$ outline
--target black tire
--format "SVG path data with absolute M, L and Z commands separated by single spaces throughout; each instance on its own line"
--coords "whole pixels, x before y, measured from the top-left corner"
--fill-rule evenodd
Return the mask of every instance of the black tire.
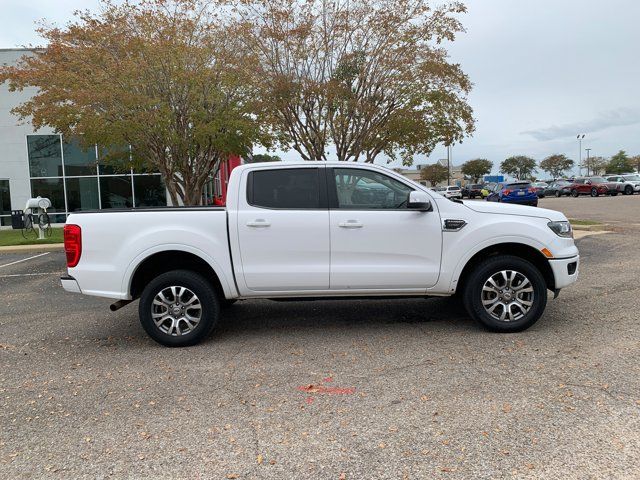
M 574 198 L 579 196 L 579 194 L 577 190 L 576 189 L 572 189 L 574 190 L 571 190 L 571 196 L 574 197 Z
M 545 280 L 539 270 L 531 263 L 519 257 L 508 255 L 498 255 L 486 259 L 476 266 L 466 279 L 463 295 L 463 299 L 466 310 L 471 317 L 479 322 L 490 331 L 507 333 L 523 331 L 533 325 L 541 316 L 545 309 L 547 301 L 547 288 Z M 505 270 L 516 272 L 528 279 L 532 287 L 532 304 L 526 313 L 518 309 L 519 317 L 510 321 L 506 321 L 495 318 L 483 307 L 483 289 L 487 280 Z M 509 303 L 509 312 L 513 311 Z M 523 292 L 518 295 L 528 295 Z
M 633 193 L 633 187 L 629 186 L 631 185 L 626 185 L 628 186 L 625 186 L 624 193 L 626 195 L 632 195 Z
M 592 188 L 590 193 L 591 197 L 598 197 L 599 195 L 598 190 L 596 188 Z
M 610 191 L 610 196 L 613 196 L 614 197 L 618 195 L 618 192 L 616 191 L 612 191 L 611 193 Z
M 207 280 L 197 273 L 186 270 L 174 270 L 160 275 L 150 282 L 143 291 L 139 303 L 139 317 L 143 328 L 152 339 L 161 344 L 168 347 L 183 347 L 197 344 L 209 336 L 219 319 L 220 303 L 213 287 Z M 154 306 L 153 302 L 157 296 L 171 287 L 183 287 L 195 295 L 199 301 L 201 308 L 200 319 L 192 330 L 185 334 L 169 334 L 161 329 L 166 323 L 161 324 L 161 326 L 157 326 L 152 316 Z M 172 321 L 169 308 L 160 306 L 167 309 L 167 321 Z M 174 322 L 185 324 L 186 320 Z
M 555 196 L 559 198 L 562 195 L 560 190 L 556 190 L 555 192 Z

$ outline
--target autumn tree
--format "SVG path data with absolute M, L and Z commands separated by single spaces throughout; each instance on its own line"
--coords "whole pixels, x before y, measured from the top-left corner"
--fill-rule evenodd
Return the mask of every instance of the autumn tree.
M 465 175 L 472 178 L 474 182 L 478 182 L 480 178 L 490 173 L 493 167 L 493 163 L 487 159 L 483 159 L 479 158 L 479 159 L 470 160 L 464 163 L 461 168 L 461 172 Z
M 421 169 L 420 174 L 420 179 L 430 182 L 431 186 L 436 186 L 440 182 L 448 179 L 449 173 L 447 168 L 437 163 L 435 164 L 427 165 Z
M 161 172 L 173 203 L 200 204 L 203 185 L 222 159 L 229 154 L 244 154 L 260 136 L 259 124 L 252 101 L 256 96 L 244 64 L 250 56 L 220 15 L 215 3 L 205 0 L 126 0 L 122 2 L 104 0 L 99 13 L 77 12 L 75 19 L 64 28 L 41 27 L 37 30 L 47 41 L 47 46 L 24 57 L 16 66 L 0 68 L 0 82 L 7 80 L 12 91 L 36 87 L 37 93 L 12 111 L 24 120 L 31 121 L 35 129 L 48 125 L 65 136 L 79 138 L 83 145 L 124 146 L 128 148 L 110 148 L 107 161 L 122 161 L 122 155 Z
M 606 168 L 606 172 L 615 174 L 628 173 L 632 171 L 634 166 L 631 160 L 624 150 L 620 150 L 618 153 L 611 157 Z
M 547 157 L 539 163 L 540 169 L 548 173 L 554 180 L 563 176 L 566 171 L 574 167 L 574 161 L 568 158 L 563 154 L 554 154 Z
M 500 164 L 500 171 L 505 174 L 510 175 L 518 179 L 522 180 L 530 178 L 532 174 L 536 171 L 536 163 L 534 159 L 526 156 L 518 155 L 520 156 L 513 156 L 506 159 Z
M 595 175 L 599 175 L 605 172 L 608 164 L 607 160 L 600 156 L 594 156 L 584 160 L 583 165 L 587 170 L 587 175 L 591 174 Z
M 257 52 L 259 60 L 254 72 L 261 91 L 261 109 L 284 148 L 294 148 L 304 160 L 325 160 L 334 155 L 339 160 L 372 162 L 382 153 L 392 160 L 399 156 L 405 165 L 411 164 L 415 154 L 429 154 L 438 143 L 453 144 L 473 132 L 472 109 L 465 98 L 472 85 L 458 64 L 450 62 L 443 41 L 452 41 L 463 28 L 457 17 L 467 9 L 459 1 L 432 8 L 428 0 L 338 0 L 330 2 L 322 0 L 238 0 L 236 13 L 243 20 L 239 33 L 251 50 Z
M 630 159 L 631 164 L 636 172 L 640 172 L 640 155 L 635 155 L 637 156 L 630 157 L 629 161 Z
M 281 160 L 280 156 L 267 154 L 263 154 L 255 154 L 244 160 L 248 163 L 271 162 L 277 162 L 281 161 Z

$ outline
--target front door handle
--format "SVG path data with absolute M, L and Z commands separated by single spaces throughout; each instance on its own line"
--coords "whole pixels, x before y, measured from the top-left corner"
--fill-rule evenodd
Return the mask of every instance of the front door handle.
M 363 224 L 356 220 L 347 220 L 349 221 L 341 222 L 337 225 L 342 228 L 362 228 Z
M 249 221 L 245 224 L 249 227 L 260 228 L 269 227 L 271 224 L 267 220 L 263 219 L 257 219 L 253 221 Z

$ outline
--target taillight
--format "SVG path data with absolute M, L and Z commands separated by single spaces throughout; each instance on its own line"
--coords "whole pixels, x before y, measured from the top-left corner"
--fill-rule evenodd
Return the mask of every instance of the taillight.
M 530 188 L 527 190 L 531 193 L 536 193 L 537 189 L 536 191 L 536 188 L 532 188 L 534 187 Z
M 80 259 L 82 251 L 82 244 L 81 227 L 73 224 L 64 225 L 63 234 L 64 232 L 64 246 L 67 262 L 67 267 L 71 268 L 76 266 Z
M 506 196 L 510 195 L 511 191 L 512 190 L 507 189 L 503 191 L 503 195 L 507 195 Z

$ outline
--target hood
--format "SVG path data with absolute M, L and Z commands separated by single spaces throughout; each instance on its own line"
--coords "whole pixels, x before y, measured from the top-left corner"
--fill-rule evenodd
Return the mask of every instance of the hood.
M 522 205 L 491 202 L 470 201 L 463 204 L 475 212 L 481 213 L 496 214 L 515 215 L 549 219 L 551 221 L 563 221 L 567 220 L 563 213 L 553 210 Z

